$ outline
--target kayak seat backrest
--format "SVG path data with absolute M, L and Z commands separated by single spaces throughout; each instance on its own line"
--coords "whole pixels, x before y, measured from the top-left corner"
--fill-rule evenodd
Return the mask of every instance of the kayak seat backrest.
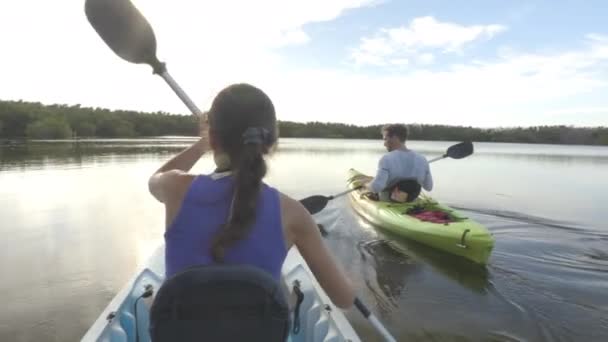
M 390 193 L 396 188 L 403 192 L 408 194 L 407 198 L 407 202 L 411 202 L 418 198 L 420 194 L 421 190 L 421 186 L 419 182 L 415 179 L 411 178 L 407 178 L 403 179 L 398 179 L 390 183 L 384 190 Z
M 192 267 L 167 279 L 158 292 L 150 310 L 150 337 L 153 342 L 176 341 L 269 341 L 286 341 L 289 333 L 289 309 L 285 296 L 279 284 L 270 274 L 256 267 L 245 265 L 225 265 L 221 264 Z

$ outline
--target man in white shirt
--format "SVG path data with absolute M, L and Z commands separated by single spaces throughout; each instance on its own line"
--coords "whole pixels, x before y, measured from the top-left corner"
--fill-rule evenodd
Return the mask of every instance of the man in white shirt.
M 433 186 L 433 181 L 428 162 L 423 156 L 407 148 L 405 144 L 407 139 L 408 131 L 406 126 L 401 124 L 392 124 L 383 127 L 382 133 L 385 146 L 389 152 L 380 159 L 376 176 L 366 185 L 369 191 L 379 194 L 379 199 L 385 201 L 391 200 L 404 201 L 410 201 L 417 197 L 421 187 L 428 191 L 432 190 Z M 402 180 L 410 180 L 401 183 L 397 190 L 393 188 Z M 394 198 L 395 195 L 400 198 Z

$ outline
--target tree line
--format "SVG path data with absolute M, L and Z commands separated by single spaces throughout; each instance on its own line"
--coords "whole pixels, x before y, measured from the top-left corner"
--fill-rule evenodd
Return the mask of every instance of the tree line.
M 573 144 L 596 145 L 608 145 L 608 127 L 592 127 L 552 126 L 519 127 L 505 128 L 479 128 L 460 126 L 432 125 L 421 124 L 408 124 L 408 139 L 415 140 L 450 141 L 462 141 L 467 140 L 481 142 L 539 143 L 550 144 Z M 382 125 L 367 126 L 363 127 L 343 124 L 312 122 L 306 123 L 280 122 L 281 136 L 291 137 L 342 138 L 365 139 L 379 139 Z
M 108 138 L 124 137 L 129 138 L 173 135 L 178 136 L 196 136 L 198 132 L 198 119 L 191 115 L 180 115 L 163 112 L 147 113 L 131 111 L 83 107 L 79 105 L 46 105 L 36 102 L 12 101 L 0 101 L 0 139 L 61 139 L 95 137 Z M 537 126 L 533 127 L 489 128 L 480 128 L 460 126 L 409 124 L 409 139 L 418 140 L 460 141 L 534 143 L 565 144 L 608 145 L 608 127 Z M 310 122 L 306 123 L 279 121 L 279 131 L 281 137 L 368 139 L 379 139 L 382 125 L 360 126 L 337 123 Z

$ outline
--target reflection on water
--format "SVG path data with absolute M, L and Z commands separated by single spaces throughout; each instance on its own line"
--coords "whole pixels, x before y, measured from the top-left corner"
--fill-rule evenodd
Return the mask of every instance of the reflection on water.
M 22 169 L 21 170 L 49 165 L 80 165 L 88 163 L 98 163 L 111 162 L 115 159 L 126 158 L 136 158 L 146 154 L 165 154 L 177 152 L 188 146 L 192 138 L 188 141 L 178 140 L 174 141 L 144 140 L 91 140 L 69 141 L 37 141 L 0 148 L 0 170 Z
M 363 300 L 368 303 L 399 340 L 527 341 L 560 340 L 602 341 L 608 340 L 608 225 L 608 147 L 502 144 L 476 143 L 474 155 L 464 160 L 445 160 L 432 164 L 436 187 L 431 195 L 460 209 L 490 229 L 497 241 L 488 267 L 480 267 L 425 246 L 383 233 L 355 214 L 345 198 L 334 199 L 315 219 L 329 232 L 325 240 L 353 282 Z M 0 147 L 0 271 L 0 295 L 6 299 L 0 312 L 0 341 L 54 340 L 69 341 L 78 339 L 154 246 L 162 241 L 163 209 L 147 193 L 146 178 L 167 158 L 195 140 L 175 137 L 169 139 L 42 141 Z M 329 195 L 344 191 L 346 172 L 351 166 L 371 175 L 384 149 L 380 140 L 283 139 L 276 153 L 269 158 L 270 168 L 267 182 L 297 198 L 318 194 Z M 442 154 L 451 142 L 412 141 L 408 145 L 431 158 Z M 347 315 L 367 342 L 378 336 L 354 309 Z M 195 167 L 194 172 L 210 172 L 213 166 L 208 154 Z
M 409 241 L 394 235 L 386 234 L 392 240 L 385 240 L 386 246 L 421 263 L 423 263 L 431 267 L 434 271 L 471 290 L 478 293 L 483 294 L 487 291 L 490 284 L 488 280 L 488 275 L 487 268 L 471 262 L 465 259 L 451 257 L 443 252 L 418 243 L 413 241 Z
M 398 299 L 405 287 L 405 283 L 409 275 L 420 269 L 420 265 L 410 258 L 408 255 L 399 253 L 386 245 L 386 241 L 382 240 L 373 240 L 369 241 L 361 241 L 358 245 L 363 263 L 369 263 L 369 268 L 364 269 L 375 274 L 374 282 L 366 276 L 366 285 L 370 291 L 376 298 L 379 308 L 383 309 L 386 313 L 398 308 Z

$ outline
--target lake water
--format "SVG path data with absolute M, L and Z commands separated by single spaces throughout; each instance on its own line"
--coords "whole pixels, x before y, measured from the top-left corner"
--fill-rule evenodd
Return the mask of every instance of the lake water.
M 435 181 L 433 196 L 487 226 L 497 241 L 488 266 L 480 268 L 454 257 L 414 243 L 388 236 L 356 215 L 345 198 L 336 199 L 315 218 L 328 229 L 327 243 L 363 298 L 399 340 L 608 341 L 608 147 L 476 143 L 474 156 L 461 160 L 442 160 L 431 165 Z M 0 293 L 3 303 L 0 313 L 0 341 L 77 341 L 134 271 L 162 240 L 164 208 L 147 193 L 147 178 L 161 163 L 193 141 L 187 137 L 137 140 L 45 141 L 0 147 Z M 381 140 L 282 139 L 278 151 L 269 159 L 270 171 L 266 182 L 297 198 L 318 194 L 329 195 L 345 190 L 346 171 L 352 167 L 371 174 L 384 150 Z M 451 142 L 411 141 L 408 146 L 431 158 L 442 154 Z M 377 341 L 377 335 L 354 309 L 347 316 L 366 341 Z M 214 166 L 208 155 L 195 166 L 194 172 L 210 172 Z

